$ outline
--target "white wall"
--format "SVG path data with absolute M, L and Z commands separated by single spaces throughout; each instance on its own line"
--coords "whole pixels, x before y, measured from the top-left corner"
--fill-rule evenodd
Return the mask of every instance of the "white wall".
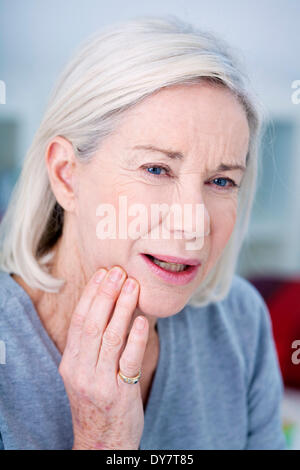
M 138 1 L 112 0 L 108 1 L 94 0 L 0 0 L 0 79 L 6 82 L 6 105 L 0 105 L 0 115 L 17 117 L 20 122 L 19 136 L 17 144 L 17 160 L 20 164 L 30 143 L 41 118 L 51 89 L 57 76 L 68 59 L 83 40 L 106 24 L 125 19 L 143 15 L 159 15 L 174 14 L 187 21 L 218 33 L 234 47 L 240 50 L 255 89 L 261 100 L 267 115 L 273 118 L 291 118 L 300 131 L 300 105 L 292 104 L 291 98 L 293 81 L 300 78 L 299 44 L 300 0 L 164 0 Z M 294 137 L 293 173 L 286 183 L 290 191 L 290 209 L 288 229 L 291 243 L 288 247 L 286 243 L 284 257 L 288 258 L 287 268 L 293 270 L 300 266 L 300 252 L 297 248 L 300 230 L 299 219 L 300 184 L 298 184 L 300 172 L 300 132 Z
M 299 46 L 300 1 L 296 0 L 173 0 L 130 1 L 120 0 L 103 1 L 99 0 L 25 0 L 0 0 L 0 79 L 5 80 L 7 87 L 7 104 L 0 109 L 1 113 L 16 113 L 22 121 L 22 133 L 19 144 L 18 155 L 22 158 L 25 148 L 29 146 L 46 104 L 48 95 L 59 72 L 74 50 L 87 36 L 108 23 L 135 16 L 150 14 L 175 14 L 186 20 L 219 33 L 233 45 L 241 50 L 256 89 L 262 99 L 266 109 L 277 113 L 294 114 L 300 115 L 300 107 L 296 110 L 290 99 L 292 81 L 300 77 Z

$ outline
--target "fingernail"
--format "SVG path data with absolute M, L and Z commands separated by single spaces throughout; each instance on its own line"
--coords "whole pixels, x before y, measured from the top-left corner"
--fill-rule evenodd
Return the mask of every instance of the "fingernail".
M 144 317 L 138 316 L 140 317 L 137 317 L 136 321 L 135 326 L 137 330 L 141 330 L 143 329 L 145 325 L 145 321 Z
M 116 282 L 120 280 L 122 278 L 123 272 L 119 267 L 115 267 L 110 271 L 109 275 L 109 279 L 114 282 Z
M 132 293 L 134 290 L 136 286 L 136 282 L 132 279 L 127 279 L 124 286 L 124 291 L 127 293 Z
M 101 282 L 105 276 L 107 271 L 105 269 L 101 269 L 95 276 L 95 283 L 101 283 Z

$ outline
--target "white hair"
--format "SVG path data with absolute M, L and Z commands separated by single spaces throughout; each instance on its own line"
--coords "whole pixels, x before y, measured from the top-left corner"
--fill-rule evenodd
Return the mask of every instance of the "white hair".
M 53 257 L 55 244 L 62 234 L 64 210 L 57 202 L 50 185 L 44 156 L 49 142 L 57 135 L 64 136 L 72 143 L 76 157 L 85 163 L 92 159 L 102 140 L 117 128 L 120 119 L 127 110 L 161 88 L 181 84 L 190 84 L 208 81 L 213 85 L 226 87 L 231 90 L 243 106 L 247 116 L 250 132 L 250 138 L 247 156 L 247 165 L 239 195 L 236 224 L 230 238 L 215 265 L 189 300 L 190 305 L 202 306 L 212 301 L 222 300 L 228 293 L 236 267 L 238 255 L 247 231 L 256 187 L 257 171 L 257 151 L 260 133 L 261 121 L 257 100 L 251 92 L 249 82 L 231 48 L 213 34 L 200 30 L 172 15 L 164 17 L 140 17 L 111 25 L 89 38 L 67 65 L 53 91 L 44 116 L 26 156 L 20 177 L 13 191 L 9 205 L 0 226 L 0 268 L 6 272 L 19 274 L 29 286 L 49 292 L 58 293 L 65 280 L 55 278 L 48 272 L 47 263 Z

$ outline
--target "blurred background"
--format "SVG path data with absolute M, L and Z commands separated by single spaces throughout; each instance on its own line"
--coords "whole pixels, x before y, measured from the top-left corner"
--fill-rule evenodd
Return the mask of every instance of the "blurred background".
M 250 229 L 241 254 L 237 272 L 255 285 L 267 303 L 271 316 L 276 347 L 285 387 L 283 406 L 283 426 L 289 448 L 300 449 L 300 365 L 292 362 L 293 342 L 300 339 L 300 130 L 300 61 L 299 56 L 300 32 L 300 0 L 171 0 L 131 1 L 113 0 L 109 2 L 98 0 L 25 0 L 0 0 L 0 220 L 4 213 L 13 187 L 18 177 L 25 154 L 39 125 L 51 90 L 60 71 L 82 41 L 105 25 L 121 20 L 143 15 L 174 15 L 199 27 L 216 33 L 229 42 L 240 54 L 252 82 L 252 86 L 261 101 L 265 115 L 265 125 L 260 155 L 261 166 L 259 174 L 259 184 L 251 220 Z

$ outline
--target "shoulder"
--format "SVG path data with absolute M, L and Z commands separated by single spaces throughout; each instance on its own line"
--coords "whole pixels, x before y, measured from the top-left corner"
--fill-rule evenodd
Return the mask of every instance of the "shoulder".
M 13 288 L 10 275 L 6 272 L 0 270 L 0 310 L 4 310 L 8 301 L 14 296 Z
M 232 280 L 231 287 L 228 294 L 225 298 L 224 301 L 236 303 L 237 306 L 243 305 L 246 306 L 254 306 L 260 304 L 266 305 L 261 295 L 257 289 L 246 279 L 236 274 L 235 273 Z
M 249 381 L 254 370 L 257 359 L 260 349 L 264 344 L 268 347 L 274 349 L 270 316 L 266 303 L 256 288 L 247 280 L 236 274 L 233 277 L 229 290 L 225 298 L 219 301 L 210 303 L 203 307 L 196 307 L 188 304 L 187 309 L 189 314 L 193 316 L 193 323 L 196 331 L 205 328 L 209 343 L 213 343 L 212 346 L 221 348 L 225 356 L 225 351 L 239 358 L 244 365 Z
M 234 275 L 228 294 L 220 303 L 220 307 L 225 309 L 232 320 L 237 323 L 240 327 L 246 327 L 251 329 L 251 331 L 258 331 L 262 321 L 268 321 L 269 315 L 267 306 L 263 298 L 257 289 L 246 279 L 238 275 Z
M 233 327 L 241 339 L 243 348 L 248 357 L 252 358 L 254 361 L 260 347 L 260 342 L 273 343 L 271 320 L 270 314 L 267 306 L 263 298 L 257 289 L 247 280 L 241 276 L 235 275 L 232 282 L 231 288 L 227 296 L 222 303 L 233 323 Z
M 31 301 L 27 294 L 17 282 L 11 277 L 9 273 L 0 270 L 0 319 L 1 331 L 14 319 L 18 321 L 17 319 L 24 311 L 30 309 Z
M 198 307 L 188 304 L 187 309 L 196 315 L 206 313 L 212 322 L 223 323 L 234 332 L 235 331 L 241 334 L 243 329 L 247 330 L 248 338 L 251 331 L 253 334 L 258 332 L 262 321 L 268 321 L 269 315 L 267 306 L 263 298 L 259 292 L 247 279 L 235 274 L 233 278 L 227 294 L 222 300 L 216 302 L 212 302 L 202 307 Z
M 286 449 L 285 440 L 282 430 L 281 415 L 281 404 L 284 387 L 274 339 L 271 318 L 267 305 L 261 295 L 253 285 L 245 279 L 235 275 L 229 294 L 222 302 L 226 309 L 227 315 L 231 318 L 233 330 L 236 334 L 236 341 L 240 346 L 245 361 L 247 381 L 247 397 L 249 417 L 247 449 Z
M 221 301 L 221 305 L 227 313 L 227 315 L 231 322 L 233 329 L 242 341 L 242 345 L 245 351 L 249 356 L 253 356 L 257 351 L 259 346 L 259 342 L 263 340 L 262 336 L 265 336 L 265 340 L 272 341 L 272 330 L 270 314 L 267 306 L 263 298 L 257 289 L 247 280 L 235 274 L 228 295 Z

